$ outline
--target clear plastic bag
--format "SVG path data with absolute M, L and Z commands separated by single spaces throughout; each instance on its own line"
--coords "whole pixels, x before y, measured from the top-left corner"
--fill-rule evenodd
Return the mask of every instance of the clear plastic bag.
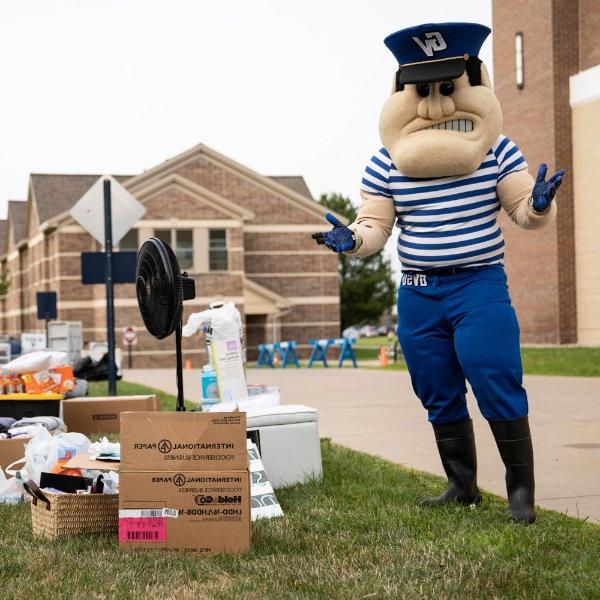
M 24 474 L 24 479 L 31 479 L 39 485 L 41 472 L 51 470 L 58 461 L 68 460 L 79 453 L 88 451 L 91 441 L 83 434 L 74 432 L 52 435 L 43 427 L 39 424 L 38 429 L 25 448 L 25 466 L 22 470 Z
M 11 504 L 16 504 L 22 502 L 24 493 L 23 482 L 19 475 L 6 480 L 1 468 L 0 470 L 0 503 Z

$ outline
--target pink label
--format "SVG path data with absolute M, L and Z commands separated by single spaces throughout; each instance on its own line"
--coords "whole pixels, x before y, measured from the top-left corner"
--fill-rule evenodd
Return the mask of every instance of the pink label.
M 119 518 L 119 543 L 148 542 L 166 542 L 167 536 L 167 521 L 166 517 L 141 517 L 137 518 Z

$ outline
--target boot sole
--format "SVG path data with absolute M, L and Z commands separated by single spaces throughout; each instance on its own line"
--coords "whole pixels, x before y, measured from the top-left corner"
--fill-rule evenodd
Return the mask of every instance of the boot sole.
M 535 513 L 527 515 L 521 515 L 515 514 L 507 510 L 507 513 L 513 522 L 526 526 L 534 524 L 536 520 L 536 516 Z
M 439 498 L 424 499 L 419 501 L 419 506 L 441 506 L 454 503 L 455 504 L 459 504 L 467 506 L 479 506 L 482 501 L 482 497 L 483 496 L 479 495 L 473 499 L 447 498 L 443 499 Z

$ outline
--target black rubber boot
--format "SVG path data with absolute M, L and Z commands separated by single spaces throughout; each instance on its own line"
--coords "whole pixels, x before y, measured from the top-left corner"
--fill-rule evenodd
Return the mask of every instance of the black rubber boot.
M 516 420 L 490 420 L 489 423 L 503 462 L 506 468 L 506 484 L 509 503 L 508 511 L 514 521 L 526 524 L 534 523 L 536 517 L 534 509 L 534 498 L 535 492 L 533 452 L 528 417 L 524 417 Z
M 481 496 L 476 481 L 477 462 L 474 435 L 472 421 L 469 419 L 461 422 L 439 425 L 433 424 L 436 441 L 444 470 L 448 478 L 448 489 L 438 497 L 424 499 L 420 503 L 424 505 L 440 505 L 452 502 L 457 502 L 468 505 L 481 503 Z

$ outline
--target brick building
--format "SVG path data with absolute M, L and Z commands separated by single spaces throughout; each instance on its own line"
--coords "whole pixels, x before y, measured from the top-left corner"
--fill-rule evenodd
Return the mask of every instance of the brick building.
M 494 83 L 504 114 L 504 133 L 516 141 L 524 153 L 534 176 L 541 162 L 547 162 L 551 172 L 563 167 L 567 173 L 558 195 L 558 216 L 555 223 L 537 232 L 520 230 L 505 218 L 502 224 L 507 244 L 506 262 L 513 301 L 519 315 L 523 341 L 531 343 L 561 343 L 600 344 L 600 271 L 597 266 L 600 253 L 600 205 L 596 183 L 600 167 L 600 49 L 600 5 L 597 0 L 493 0 Z
M 264 341 L 295 339 L 306 344 L 310 337 L 334 337 L 339 335 L 339 298 L 336 254 L 315 245 L 309 233 L 323 228 L 324 208 L 314 201 L 302 177 L 266 177 L 247 168 L 201 144 L 137 176 L 116 177 L 146 208 L 146 213 L 120 243 L 120 250 L 135 250 L 152 234 L 171 243 L 183 268 L 195 278 L 197 299 L 186 303 L 186 314 L 204 309 L 214 299 L 234 301 L 244 316 L 249 349 Z M 69 216 L 69 210 L 100 176 L 31 174 L 26 201 L 9 201 L 7 220 L 0 222 L 0 264 L 3 272 L 8 272 L 11 282 L 8 293 L 0 301 L 0 332 L 14 336 L 24 331 L 42 331 L 43 325 L 36 316 L 36 292 L 57 291 L 59 319 L 83 321 L 84 342 L 106 339 L 104 286 L 81 284 L 80 252 L 99 250 L 98 243 Z M 155 341 L 144 329 L 138 312 L 134 284 L 115 285 L 115 302 L 117 341 L 124 326 L 133 325 L 139 327 L 139 342 L 133 353 L 135 367 L 172 364 L 173 343 Z M 203 344 L 198 339 L 185 339 L 184 353 L 196 366 L 205 361 Z

